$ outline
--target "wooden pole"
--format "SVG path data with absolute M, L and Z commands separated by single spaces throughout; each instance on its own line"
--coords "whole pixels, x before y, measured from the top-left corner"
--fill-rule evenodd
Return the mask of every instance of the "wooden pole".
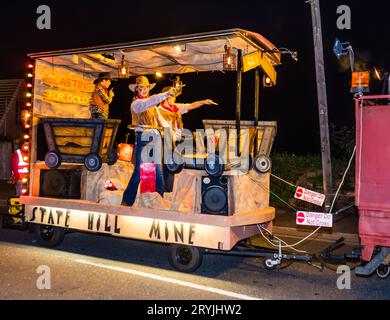
M 256 157 L 257 153 L 258 136 L 257 129 L 258 122 L 259 118 L 259 97 L 260 77 L 260 73 L 258 68 L 256 68 L 255 73 L 255 93 L 254 112 L 254 122 L 255 130 L 254 149 L 254 157 Z
M 327 195 L 332 194 L 332 178 L 331 159 L 329 138 L 328 115 L 326 83 L 324 67 L 322 32 L 319 0 L 310 0 L 311 8 L 313 35 L 315 59 L 315 64 L 318 102 L 321 145 L 322 168 L 323 174 L 323 183 L 324 193 Z M 326 199 L 325 206 L 329 209 L 330 201 L 329 196 Z
M 242 78 L 242 66 L 241 61 L 242 57 L 242 53 L 241 49 L 238 49 L 237 62 L 237 72 L 236 93 L 236 144 L 237 148 L 236 152 L 236 156 L 239 157 L 240 155 L 240 136 L 241 130 L 240 126 L 241 116 L 241 100 Z

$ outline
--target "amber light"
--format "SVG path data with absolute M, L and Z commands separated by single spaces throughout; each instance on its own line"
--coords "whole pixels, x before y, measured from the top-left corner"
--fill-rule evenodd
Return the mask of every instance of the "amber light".
M 31 107 L 32 104 L 29 102 L 27 103 L 26 104 L 27 107 Z
M 22 183 L 27 183 L 28 179 L 27 178 L 23 178 L 22 181 Z
M 132 145 L 123 143 L 120 143 L 118 146 L 118 152 L 117 152 L 119 160 L 129 161 L 129 163 L 132 159 L 133 149 Z
M 353 71 L 352 74 L 351 88 L 351 92 L 368 92 L 369 90 L 369 71 Z
M 29 139 L 29 135 L 25 134 L 27 135 L 24 135 L 24 139 Z
M 28 78 L 32 78 L 33 76 L 33 74 L 32 73 L 28 73 L 27 76 Z
M 225 46 L 225 53 L 223 56 L 223 70 L 226 71 L 236 71 L 237 69 L 237 56 L 233 51 L 231 47 Z
M 33 64 L 29 63 L 31 64 L 28 64 L 28 68 L 32 69 L 34 67 Z

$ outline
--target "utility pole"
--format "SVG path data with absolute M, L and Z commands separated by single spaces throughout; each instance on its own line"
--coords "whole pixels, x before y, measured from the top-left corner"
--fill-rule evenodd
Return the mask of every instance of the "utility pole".
M 313 34 L 315 61 L 317 92 L 319 115 L 320 134 L 321 144 L 322 172 L 323 170 L 323 187 L 325 195 L 327 196 L 325 204 L 326 209 L 329 209 L 330 203 L 330 199 L 328 195 L 333 193 L 332 182 L 331 157 L 330 150 L 329 128 L 328 125 L 328 112 L 327 101 L 326 84 L 324 66 L 322 32 L 319 0 L 309 0 L 311 7 Z

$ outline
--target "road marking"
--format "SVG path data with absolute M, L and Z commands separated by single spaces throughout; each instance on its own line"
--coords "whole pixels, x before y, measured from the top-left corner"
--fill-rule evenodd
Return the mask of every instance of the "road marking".
M 178 285 L 192 288 L 230 297 L 233 298 L 245 300 L 263 300 L 263 299 L 234 292 L 198 284 L 186 281 L 179 280 L 158 275 L 150 273 L 139 271 L 127 268 L 117 267 L 104 264 L 96 263 L 81 259 L 76 259 L 75 261 L 82 264 L 103 268 L 116 271 L 122 272 L 147 278 L 160 281 Z

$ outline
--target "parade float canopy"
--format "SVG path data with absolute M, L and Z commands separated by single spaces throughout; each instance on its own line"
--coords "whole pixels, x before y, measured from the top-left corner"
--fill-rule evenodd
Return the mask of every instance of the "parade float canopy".
M 223 56 L 226 46 L 233 48 L 236 53 L 238 49 L 242 50 L 242 56 L 257 52 L 261 54 L 258 64 L 269 77 L 275 74 L 274 66 L 280 64 L 280 53 L 277 48 L 260 34 L 240 29 L 229 29 L 220 31 L 168 37 L 164 38 L 101 46 L 29 54 L 30 58 L 44 61 L 52 65 L 64 67 L 92 76 L 100 72 L 111 72 L 113 77 L 122 62 L 122 57 L 129 66 L 131 75 L 150 74 L 157 72 L 178 74 L 192 72 L 223 71 Z

